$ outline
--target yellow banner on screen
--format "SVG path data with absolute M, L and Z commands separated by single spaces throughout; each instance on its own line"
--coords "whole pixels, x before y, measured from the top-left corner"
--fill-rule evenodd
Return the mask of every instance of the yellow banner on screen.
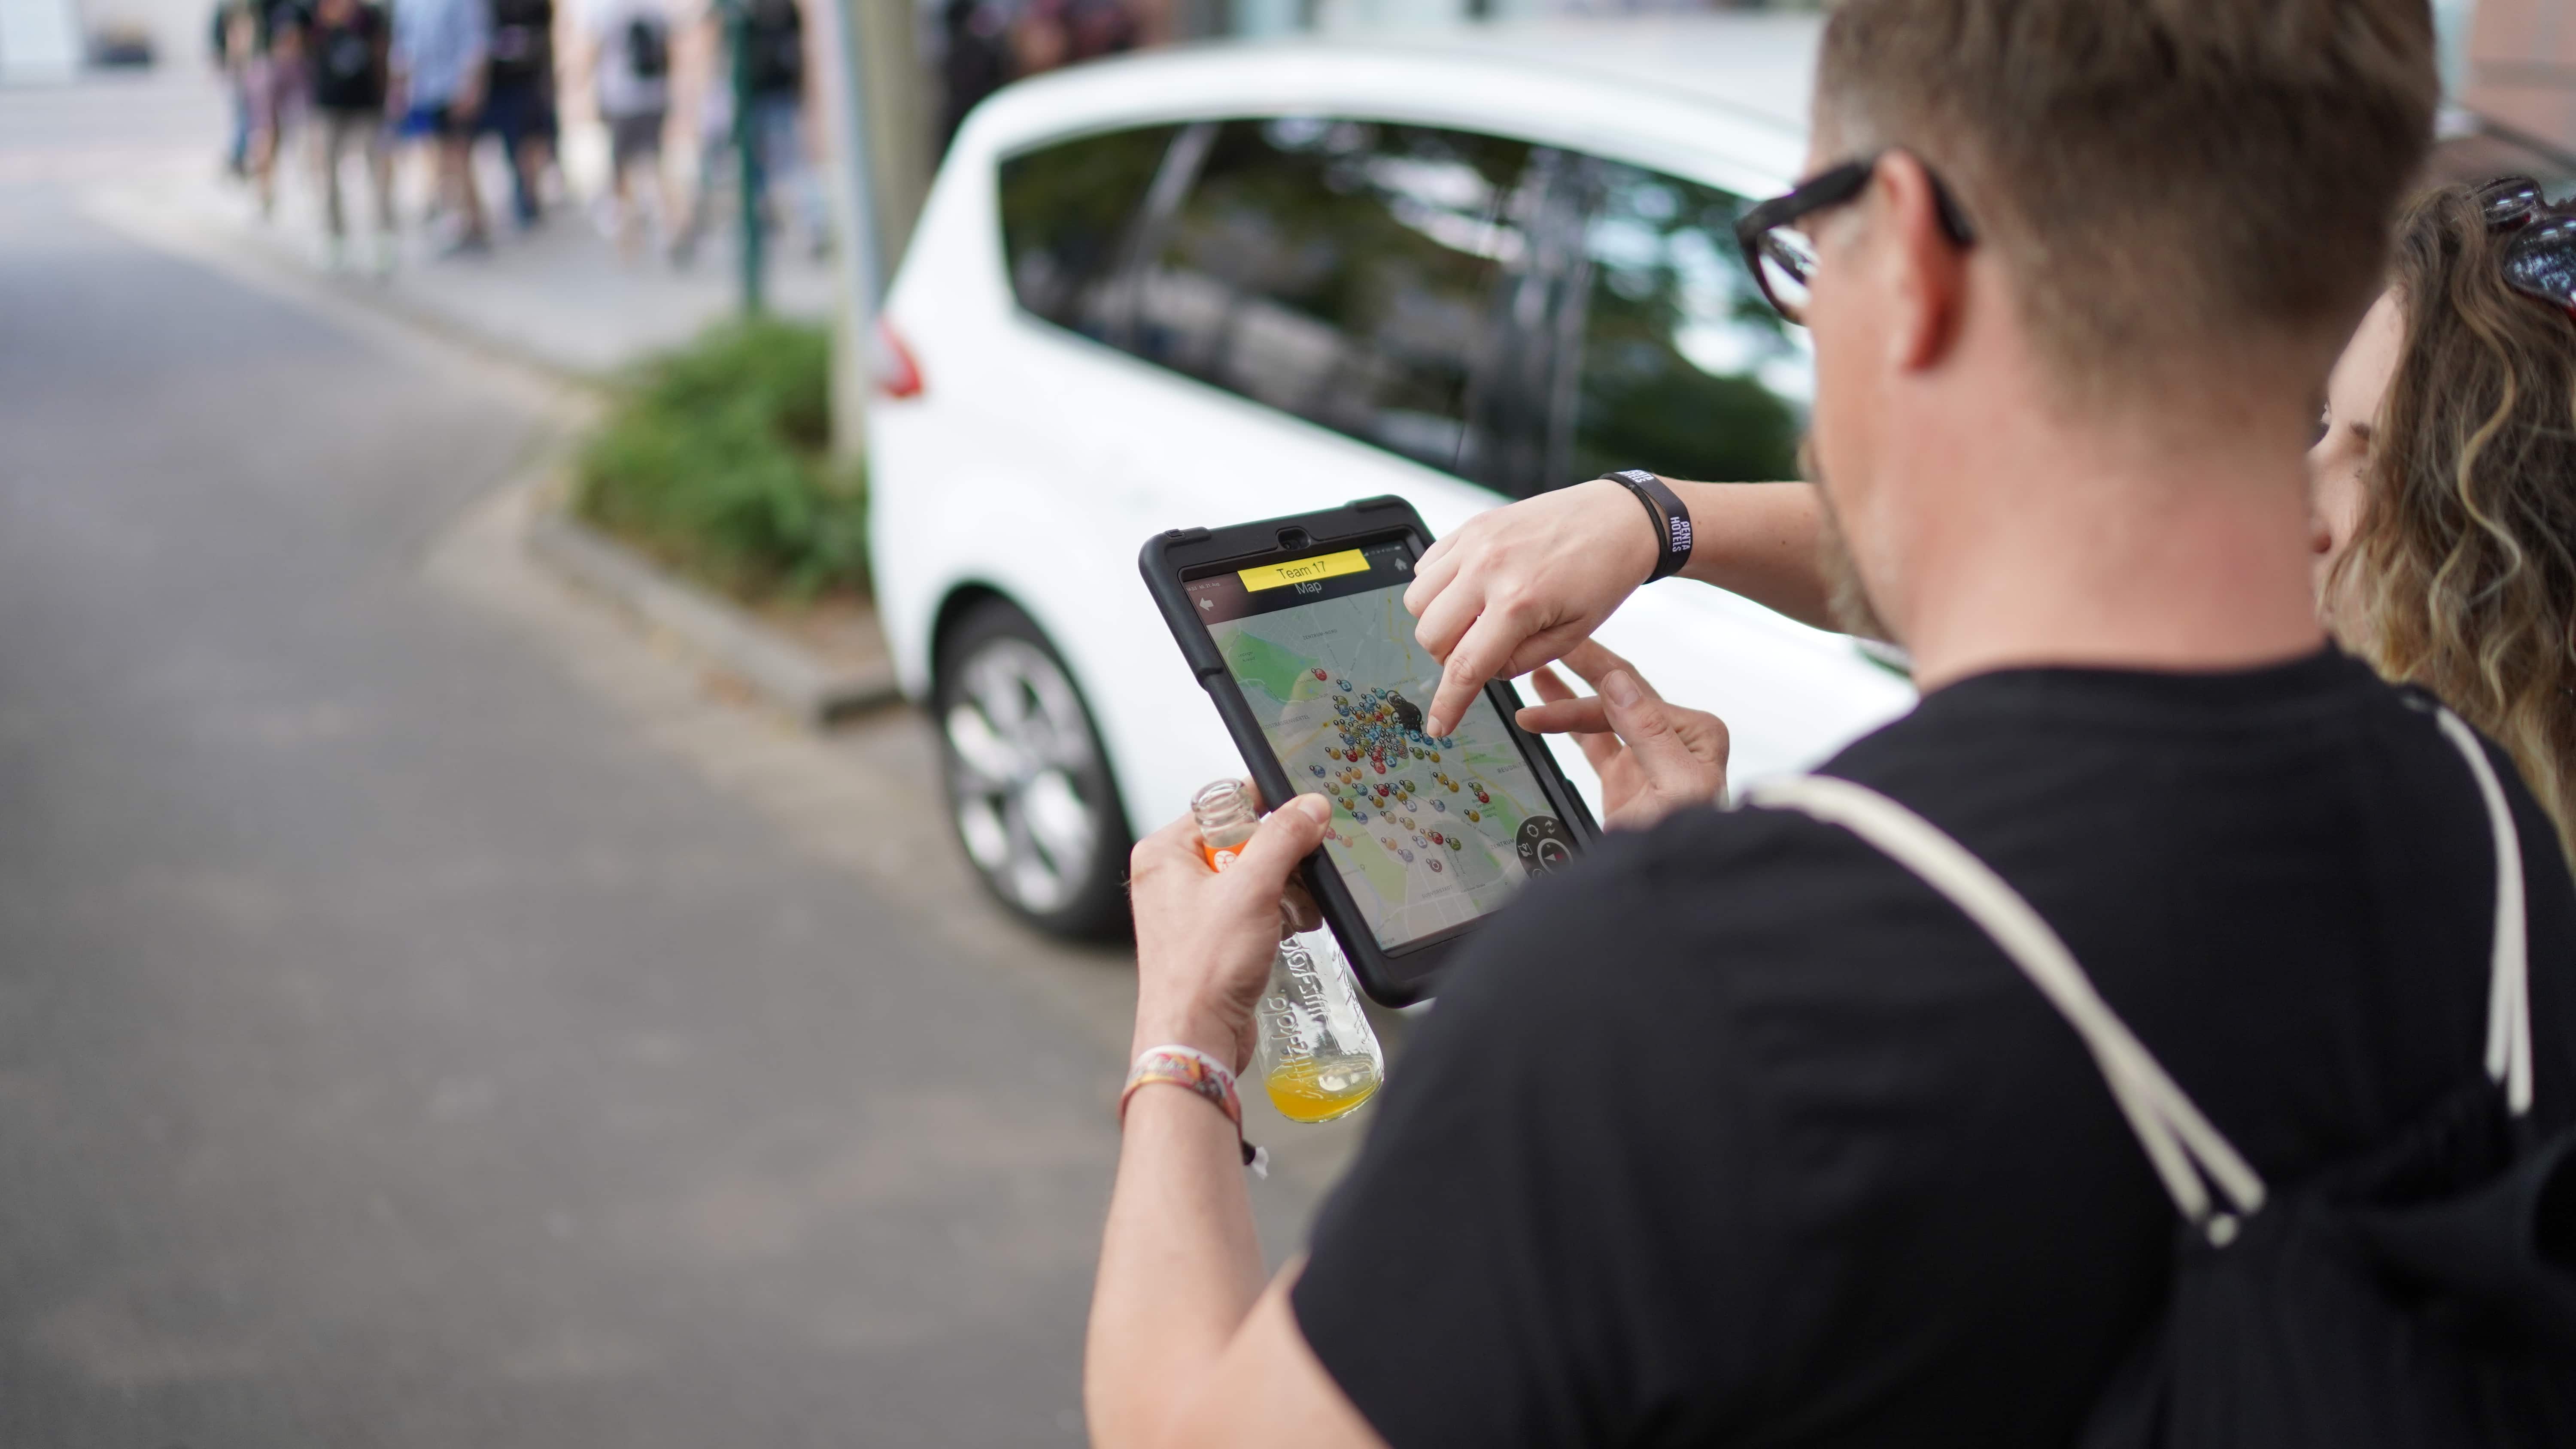
M 1369 571 L 1370 566 L 1362 550 L 1352 550 L 1241 570 L 1239 576 L 1247 590 L 1256 591 L 1323 580 L 1332 577 Z

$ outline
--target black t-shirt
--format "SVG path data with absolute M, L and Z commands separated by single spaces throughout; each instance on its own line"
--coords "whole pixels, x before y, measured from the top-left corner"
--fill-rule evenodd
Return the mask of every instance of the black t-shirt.
M 748 48 L 749 89 L 760 96 L 790 96 L 802 94 L 803 49 L 801 12 L 796 0 L 752 0 L 741 42 Z
M 1916 877 L 1845 832 L 1790 813 L 1696 810 L 1605 846 L 1572 873 L 1537 886 L 1479 938 L 1395 1074 L 1363 1155 L 1321 1215 L 1293 1307 L 1322 1364 L 1395 1448 L 1541 1444 L 2062 1445 L 2162 1303 L 2176 1214 L 2076 1034 L 1983 934 Z M 1992 865 L 2055 926 L 2111 1005 L 2268 1182 L 2281 1186 L 2376 1143 L 2481 1070 L 2495 882 L 2490 830 L 2472 774 L 2423 709 L 2348 658 L 2328 655 L 2229 676 L 2028 669 L 1952 684 L 1824 768 L 1906 803 Z M 2528 881 L 2538 1117 L 2560 1125 L 2576 1106 L 2576 892 L 2548 821 L 2492 749 L 2517 807 Z
M 383 108 L 387 95 L 386 17 L 378 5 L 361 4 L 341 22 L 315 17 L 308 30 L 308 57 L 315 105 L 330 111 L 371 111 Z
M 523 85 L 552 80 L 553 71 L 552 48 L 553 0 L 491 0 L 492 29 L 489 47 L 489 78 L 495 85 Z
M 311 21 L 313 8 L 311 0 L 275 0 L 275 3 L 260 5 L 256 12 L 255 53 L 266 56 L 276 49 L 281 39 L 302 34 Z

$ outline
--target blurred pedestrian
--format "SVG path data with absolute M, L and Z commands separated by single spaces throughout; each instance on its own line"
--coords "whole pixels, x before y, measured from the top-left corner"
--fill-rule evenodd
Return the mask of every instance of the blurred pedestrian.
M 1143 31 L 1135 11 L 1122 0 L 1026 0 L 1011 27 L 1014 77 L 1035 75 L 1075 63 L 1132 50 L 1139 45 Z
M 943 107 L 937 144 L 943 156 L 968 112 L 1011 78 L 1010 13 L 1003 0 L 948 0 L 941 6 Z
M 586 68 L 596 109 L 610 136 L 610 191 L 603 214 L 603 226 L 630 262 L 640 251 L 645 227 L 639 203 L 648 192 L 654 206 L 654 223 L 667 239 L 677 234 L 682 200 L 664 162 L 664 134 L 669 121 L 673 41 L 672 19 L 664 0 L 596 0 L 587 22 Z M 638 188 L 636 173 L 645 172 L 645 184 Z
M 396 225 L 387 103 L 389 92 L 390 21 L 374 0 L 319 0 L 308 33 L 307 53 L 312 77 L 312 154 L 322 196 L 328 265 L 336 269 L 346 264 L 348 230 L 342 191 L 342 164 L 352 150 L 361 158 L 372 202 L 371 266 L 380 274 L 392 268 Z
M 2317 582 L 2326 619 L 2340 640 L 2390 678 L 2423 685 L 2505 747 L 2555 822 L 2570 859 L 2576 861 L 2576 317 L 2576 215 L 2541 207 L 2537 183 L 2518 178 L 2485 188 L 2450 186 L 2419 199 L 2400 223 L 2392 281 L 2345 351 L 2330 382 L 2322 436 L 2311 456 L 2316 510 Z
M 700 65 L 691 96 L 694 101 L 692 155 L 685 210 L 668 252 L 674 266 L 688 266 L 714 217 L 720 191 L 737 179 L 739 156 L 734 130 L 735 81 L 731 35 L 733 20 L 728 0 L 708 0 L 691 26 L 692 53 Z
M 230 106 L 231 127 L 224 154 L 226 172 L 237 179 L 246 177 L 253 130 L 253 106 L 250 88 L 250 70 L 258 47 L 261 22 L 256 0 L 221 0 L 212 13 L 210 31 L 210 56 L 225 86 Z
M 791 214 L 810 253 L 821 255 L 829 244 L 828 220 L 819 182 L 807 160 L 805 95 L 804 34 L 800 0 L 749 0 L 740 43 L 746 47 L 745 86 L 750 100 L 752 132 L 760 160 L 765 206 Z
M 471 144 L 484 95 L 490 40 L 488 0 L 400 0 L 395 9 L 391 58 L 390 109 L 399 116 L 402 135 L 423 140 L 433 152 L 439 193 L 458 213 L 457 231 L 441 250 L 446 254 L 478 254 L 490 250 L 484 210 L 471 165 Z
M 558 132 L 553 42 L 554 0 L 490 0 L 492 33 L 488 91 L 481 118 L 482 129 L 499 139 L 511 175 L 513 214 L 521 228 L 534 227 L 542 216 L 542 179 L 553 159 Z
M 247 164 L 263 219 L 275 213 L 276 167 L 288 134 L 301 117 L 307 93 L 303 33 L 310 14 L 305 0 L 256 0 L 252 53 L 243 73 L 251 121 Z
M 715 62 L 701 98 L 696 177 L 684 226 L 672 249 L 674 262 L 686 264 L 716 211 L 720 192 L 741 182 L 741 143 L 735 132 L 737 88 L 748 95 L 749 128 L 760 171 L 760 194 L 755 200 L 768 227 L 778 226 L 782 210 L 792 217 L 811 255 L 822 256 L 830 245 L 828 214 L 820 178 L 809 163 L 805 129 L 803 24 L 797 0 L 747 0 L 739 13 L 719 4 L 708 7 L 706 31 Z
M 2576 890 L 2543 810 L 2474 731 L 2328 646 L 2311 584 L 2305 454 L 2330 364 L 2383 283 L 2391 213 L 2428 149 L 2441 88 L 2420 0 L 1842 0 L 1825 25 L 1806 181 L 1743 219 L 1762 297 L 1814 341 L 1813 451 L 1846 614 L 1865 606 L 1911 649 L 1922 703 L 1805 779 L 1756 785 L 1753 810 L 1708 809 L 1725 772 L 1706 717 L 1669 705 L 1587 635 L 1641 582 L 1690 567 L 1703 532 L 1652 474 L 1625 473 L 1482 515 L 1425 552 L 1405 600 L 1444 672 L 1424 727 L 1452 730 L 1491 680 L 1564 656 L 1599 692 L 1543 686 L 1523 725 L 1578 734 L 1624 835 L 1525 894 L 1460 950 L 1305 1258 L 1263 1287 L 1234 1087 L 1280 933 L 1282 887 L 1325 834 L 1327 800 L 1285 801 L 1222 875 L 1206 868 L 1187 816 L 1136 847 L 1137 1055 L 1091 1321 L 1085 1392 L 1094 1444 L 2192 1444 L 2537 1443 L 2576 1414 L 2567 1332 L 2576 1284 L 2531 1206 L 2576 1188 Z

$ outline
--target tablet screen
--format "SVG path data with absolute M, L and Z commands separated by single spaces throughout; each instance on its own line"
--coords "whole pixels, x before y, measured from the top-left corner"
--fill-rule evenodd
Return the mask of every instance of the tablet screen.
M 1400 597 L 1411 579 L 1412 548 L 1399 541 L 1252 568 L 1186 583 L 1185 588 L 1284 771 L 1302 793 L 1324 794 L 1336 805 L 1324 848 L 1349 886 L 1382 949 L 1396 950 L 1496 910 L 1530 877 L 1566 863 L 1573 844 L 1489 697 L 1480 693 L 1452 735 L 1424 736 L 1423 713 L 1438 683 L 1441 668 L 1418 644 Z

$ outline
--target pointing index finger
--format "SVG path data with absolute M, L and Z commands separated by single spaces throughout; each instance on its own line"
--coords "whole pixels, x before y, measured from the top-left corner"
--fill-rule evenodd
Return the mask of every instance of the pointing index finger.
M 1477 695 L 1500 670 L 1518 641 L 1510 637 L 1508 625 L 1491 611 L 1480 615 L 1448 655 L 1437 690 L 1425 719 L 1425 732 L 1437 736 L 1451 733 Z

